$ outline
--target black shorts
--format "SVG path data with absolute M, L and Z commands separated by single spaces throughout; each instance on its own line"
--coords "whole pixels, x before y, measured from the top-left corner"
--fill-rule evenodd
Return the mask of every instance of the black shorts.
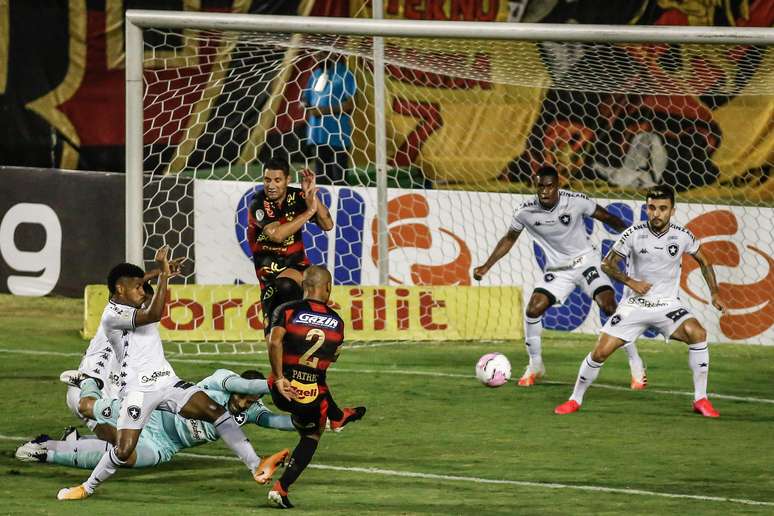
M 291 421 L 298 432 L 302 435 L 308 435 L 322 433 L 325 428 L 328 415 L 329 401 L 329 394 L 327 391 L 319 396 L 314 402 L 306 404 L 300 403 L 294 400 L 288 400 L 278 392 L 275 384 L 272 381 L 271 388 L 271 394 L 274 405 L 279 409 L 291 413 Z
M 277 277 L 286 269 L 292 269 L 303 272 L 311 265 L 303 252 L 293 254 L 286 256 L 278 255 L 274 253 L 263 252 L 252 255 L 257 277 L 261 286 L 262 292 L 276 281 Z

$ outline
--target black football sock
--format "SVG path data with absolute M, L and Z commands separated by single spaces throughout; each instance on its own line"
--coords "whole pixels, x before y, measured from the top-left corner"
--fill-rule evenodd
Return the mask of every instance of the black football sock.
M 293 452 L 288 465 L 285 469 L 279 481 L 283 490 L 287 491 L 292 484 L 294 483 L 311 461 L 318 445 L 318 441 L 309 437 L 302 437 Z

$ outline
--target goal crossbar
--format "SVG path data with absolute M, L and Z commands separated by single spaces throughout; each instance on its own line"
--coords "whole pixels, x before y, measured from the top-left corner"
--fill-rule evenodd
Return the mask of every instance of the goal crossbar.
M 125 15 L 128 22 L 141 28 L 151 28 L 247 31 L 353 35 L 383 37 L 446 38 L 497 40 L 627 43 L 682 43 L 768 45 L 774 43 L 774 29 L 768 28 L 657 26 L 572 25 L 568 24 L 510 23 L 401 20 L 384 19 L 380 20 L 345 18 L 311 17 L 225 13 L 183 12 L 142 10 L 128 10 Z

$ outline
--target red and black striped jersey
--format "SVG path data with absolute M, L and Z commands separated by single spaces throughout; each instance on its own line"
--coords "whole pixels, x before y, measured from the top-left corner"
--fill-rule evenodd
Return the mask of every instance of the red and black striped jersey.
M 265 253 L 282 256 L 288 256 L 300 253 L 305 260 L 305 255 L 301 229 L 280 243 L 272 242 L 263 232 L 263 228 L 267 225 L 274 222 L 284 223 L 289 222 L 304 212 L 307 208 L 302 189 L 295 187 L 288 187 L 284 201 L 270 201 L 263 190 L 257 193 L 252 202 L 248 214 L 248 221 L 247 236 L 254 257 Z
M 305 384 L 319 383 L 322 388 L 325 384 L 325 371 L 338 357 L 344 336 L 344 322 L 336 312 L 325 304 L 312 300 L 306 299 L 293 301 L 281 305 L 274 311 L 271 327 L 282 326 L 286 331 L 283 341 L 283 373 L 287 379 Z

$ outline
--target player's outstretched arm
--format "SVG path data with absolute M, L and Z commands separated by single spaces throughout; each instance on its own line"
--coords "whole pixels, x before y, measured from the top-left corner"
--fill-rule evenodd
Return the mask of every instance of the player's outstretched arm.
M 718 287 L 714 270 L 712 266 L 703 251 L 702 246 L 699 246 L 699 250 L 691 256 L 698 262 L 702 274 L 709 288 L 711 296 L 711 302 L 714 307 L 722 312 L 725 312 L 725 304 L 720 300 Z
M 302 172 L 303 175 L 301 184 L 304 192 L 305 199 L 311 199 L 312 195 L 316 200 L 317 209 L 315 214 L 314 221 L 319 227 L 325 231 L 330 231 L 333 227 L 333 220 L 327 207 L 317 196 L 316 178 L 313 172 L 305 168 Z M 309 202 L 307 202 L 307 206 L 309 206 Z
M 286 415 L 275 414 L 268 410 L 266 410 L 260 414 L 256 422 L 257 425 L 266 428 L 270 428 L 285 431 L 294 431 L 295 429 L 290 416 Z
M 485 264 L 474 268 L 473 273 L 473 278 L 478 281 L 480 281 L 493 265 L 508 253 L 519 238 L 521 231 L 516 231 L 510 228 L 507 233 L 500 239 Z
M 604 273 L 613 279 L 627 286 L 640 295 L 645 295 L 650 289 L 652 285 L 647 282 L 634 279 L 630 277 L 620 269 L 620 263 L 625 259 L 621 255 L 611 250 L 601 263 L 601 267 Z
M 628 226 L 623 220 L 607 211 L 606 209 L 598 205 L 597 205 L 594 212 L 593 211 L 592 217 L 615 229 L 619 233 L 623 232 Z
M 197 385 L 205 389 L 237 394 L 250 395 L 264 395 L 270 392 L 266 379 L 249 379 L 243 378 L 235 372 L 227 369 L 218 369 L 211 375 L 198 382 Z

